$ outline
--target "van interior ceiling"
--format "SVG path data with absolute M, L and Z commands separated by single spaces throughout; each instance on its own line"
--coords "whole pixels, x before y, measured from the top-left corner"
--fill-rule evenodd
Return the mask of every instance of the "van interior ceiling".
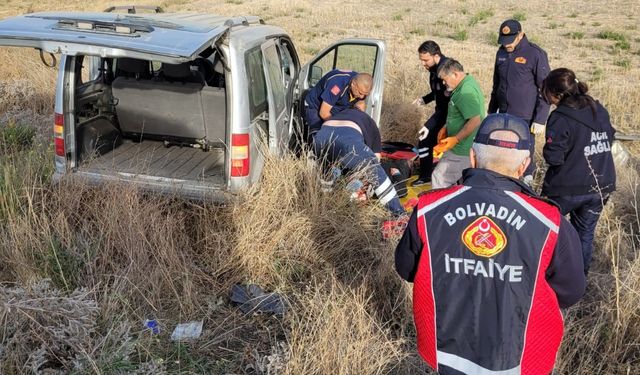
M 194 60 L 178 64 L 170 64 L 130 58 L 102 58 L 79 56 L 75 58 L 75 102 L 77 165 L 79 170 L 103 173 L 108 172 L 217 183 L 224 183 L 225 176 L 226 128 L 226 98 L 224 66 L 216 50 L 210 49 Z M 98 69 L 91 69 L 91 62 L 98 63 Z

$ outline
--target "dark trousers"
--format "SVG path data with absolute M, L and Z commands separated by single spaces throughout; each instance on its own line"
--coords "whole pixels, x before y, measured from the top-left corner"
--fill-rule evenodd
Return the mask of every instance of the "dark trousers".
M 319 131 L 324 121 L 322 119 L 319 115 L 319 110 L 314 108 L 305 107 L 304 114 L 304 120 L 307 127 L 307 135 L 312 136 Z
M 596 193 L 592 194 L 568 196 L 549 197 L 560 206 L 563 215 L 569 214 L 571 223 L 578 233 L 581 241 L 585 275 L 588 272 L 592 259 L 594 232 L 603 207 L 603 203 L 606 203 L 607 198 L 602 198 L 600 194 Z
M 337 164 L 340 168 L 355 171 L 367 169 L 371 172 L 374 189 L 380 203 L 385 206 L 394 214 L 399 215 L 405 212 L 393 184 L 376 157 L 375 153 L 364 143 L 362 134 L 356 130 L 348 127 L 337 127 L 324 125 L 315 135 L 313 141 L 314 152 L 326 168 L 327 162 Z
M 529 175 L 533 177 L 535 177 L 536 168 L 535 149 L 535 136 L 534 134 L 530 134 L 531 138 L 531 142 L 529 146 L 530 155 L 531 161 L 529 165 L 525 171 L 524 176 L 528 176 Z M 529 124 L 531 125 L 531 123 L 529 120 Z
M 436 112 L 428 119 L 424 125 L 429 131 L 428 137 L 418 142 L 418 152 L 420 164 L 420 179 L 430 180 L 434 168 L 433 161 L 433 148 L 437 143 L 437 137 L 438 133 L 446 123 L 446 117 Z

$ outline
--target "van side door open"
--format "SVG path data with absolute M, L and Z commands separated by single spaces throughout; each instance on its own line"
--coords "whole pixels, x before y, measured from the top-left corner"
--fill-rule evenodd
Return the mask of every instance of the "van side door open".
M 384 41 L 375 39 L 367 39 L 353 38 L 339 41 L 329 46 L 316 55 L 309 63 L 302 67 L 298 82 L 298 91 L 301 96 L 318 82 L 323 75 L 333 69 L 339 69 L 355 71 L 362 73 L 370 73 L 373 77 L 373 87 L 366 100 L 368 114 L 379 124 L 380 119 L 384 85 L 384 75 L 385 45 Z M 300 108 L 304 108 L 304 102 L 299 102 Z
M 263 67 L 266 81 L 268 104 L 269 130 L 269 149 L 274 153 L 278 153 L 285 148 L 281 145 L 287 145 L 289 140 L 289 130 L 287 114 L 290 112 L 290 105 L 286 100 L 286 91 L 284 84 L 283 70 L 274 38 L 261 45 L 263 60 Z

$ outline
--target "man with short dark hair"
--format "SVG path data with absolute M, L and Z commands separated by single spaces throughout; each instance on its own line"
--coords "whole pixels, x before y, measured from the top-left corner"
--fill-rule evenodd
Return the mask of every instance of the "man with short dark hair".
M 580 241 L 574 228 L 561 214 L 553 202 L 544 200 L 519 181 L 530 161 L 529 144 L 532 140 L 528 124 L 519 118 L 506 114 L 491 114 L 484 119 L 478 131 L 470 153 L 471 168 L 464 171 L 461 185 L 429 192 L 420 197 L 396 250 L 395 259 L 397 271 L 402 278 L 413 283 L 414 318 L 419 353 L 430 366 L 441 374 L 549 374 L 552 370 L 563 333 L 563 319 L 560 309 L 576 303 L 583 296 L 585 288 Z
M 309 90 L 305 97 L 305 105 L 304 118 L 308 131 L 309 136 L 315 134 L 321 127 L 323 122 L 329 120 L 332 116 L 345 109 L 352 108 L 357 105 L 360 109 L 364 108 L 364 101 L 371 91 L 373 84 L 373 79 L 370 74 L 334 69 L 323 76 L 317 84 Z
M 437 135 L 446 122 L 449 93 L 446 87 L 438 77 L 437 69 L 449 59 L 441 53 L 440 47 L 435 41 L 427 40 L 420 45 L 418 49 L 419 59 L 423 67 L 429 71 L 429 84 L 431 92 L 424 96 L 416 99 L 413 103 L 417 105 L 424 105 L 435 101 L 435 108 L 434 112 L 425 123 L 419 132 L 418 155 L 419 153 L 420 169 L 419 178 L 412 183 L 413 186 L 420 186 L 431 182 L 431 176 L 433 169 L 433 148 L 437 143 Z
M 544 134 L 550 107 L 541 97 L 540 92 L 543 82 L 550 70 L 546 52 L 538 46 L 530 42 L 527 38 L 520 23 L 516 20 L 511 19 L 503 22 L 500 27 L 498 42 L 501 46 L 497 51 L 494 69 L 492 93 L 488 109 L 488 113 L 508 113 L 518 117 L 529 123 L 532 134 Z M 530 149 L 532 161 L 524 176 L 524 182 L 531 184 L 535 171 L 535 140 Z
M 462 175 L 462 171 L 470 166 L 469 161 L 469 151 L 476 131 L 485 115 L 484 96 L 480 87 L 474 77 L 465 73 L 461 64 L 453 59 L 448 59 L 438 68 L 438 75 L 451 93 L 448 105 L 446 124 L 440 132 L 438 143 L 434 148 L 434 154 L 442 155 L 432 174 L 432 188 L 436 189 L 452 186 Z

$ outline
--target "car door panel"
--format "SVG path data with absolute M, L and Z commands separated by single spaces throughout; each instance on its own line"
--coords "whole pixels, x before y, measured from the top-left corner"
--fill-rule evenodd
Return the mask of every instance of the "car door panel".
M 339 41 L 325 48 L 308 63 L 302 67 L 298 81 L 298 99 L 321 78 L 324 74 L 333 69 L 351 70 L 370 73 L 373 77 L 373 88 L 366 100 L 367 106 L 367 112 L 378 124 L 380 120 L 384 86 L 385 43 L 381 40 L 353 38 Z

